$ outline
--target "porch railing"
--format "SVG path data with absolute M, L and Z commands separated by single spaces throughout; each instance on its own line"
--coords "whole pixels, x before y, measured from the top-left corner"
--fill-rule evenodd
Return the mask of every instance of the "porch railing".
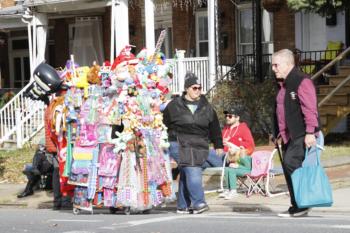
M 24 93 L 31 83 L 29 83 L 14 97 L 0 110 L 0 145 L 8 141 L 15 142 L 17 146 L 17 148 L 21 148 L 24 144 L 44 126 L 44 110 L 45 106 L 43 102 L 38 101 L 34 101 L 24 96 Z
M 173 59 L 167 59 L 167 62 L 174 64 L 172 68 L 173 78 L 172 83 L 170 87 L 173 93 L 177 93 L 180 94 L 183 90 L 184 83 L 184 79 L 186 72 L 190 71 L 196 74 L 202 86 L 203 93 L 210 89 L 211 85 L 215 85 L 210 83 L 208 67 L 209 60 L 208 57 L 199 57 L 193 58 L 179 58 L 175 60 Z
M 297 49 L 293 52 L 295 53 L 295 57 L 296 63 L 304 73 L 311 75 L 315 74 L 335 58 L 341 53 L 341 50 L 329 50 L 307 51 L 301 51 Z M 334 74 L 336 71 L 335 72 L 336 67 L 327 71 Z
M 315 74 L 333 59 L 342 51 L 338 50 L 330 50 L 308 51 L 301 51 L 297 49 L 294 52 L 296 65 L 299 66 L 302 71 L 310 75 Z M 226 74 L 227 78 L 236 79 L 251 79 L 253 80 L 257 78 L 256 71 L 255 54 L 245 54 L 243 55 L 237 55 L 237 61 L 229 70 Z M 271 67 L 272 58 L 272 54 L 262 54 L 262 75 L 265 79 L 275 77 Z M 331 70 L 328 72 L 336 72 Z

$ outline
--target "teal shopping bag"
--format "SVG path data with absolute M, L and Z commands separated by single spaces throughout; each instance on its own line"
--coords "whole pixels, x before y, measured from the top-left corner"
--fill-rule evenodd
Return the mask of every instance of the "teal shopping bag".
M 320 157 L 319 148 L 316 148 L 316 163 L 312 165 L 304 165 L 293 172 L 291 176 L 295 198 L 298 208 L 324 207 L 329 207 L 333 205 L 332 189 L 327 176 L 323 168 L 320 163 Z M 305 153 L 305 159 L 308 155 L 308 149 Z

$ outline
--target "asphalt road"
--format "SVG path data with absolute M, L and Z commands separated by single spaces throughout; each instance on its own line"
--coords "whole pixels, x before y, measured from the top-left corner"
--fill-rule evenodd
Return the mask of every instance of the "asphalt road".
M 310 213 L 310 217 L 282 219 L 271 213 L 245 213 L 213 212 L 206 213 L 199 215 L 180 215 L 165 211 L 153 211 L 149 214 L 144 214 L 124 215 L 123 213 L 109 214 L 108 210 L 96 210 L 93 215 L 86 213 L 82 213 L 78 215 L 73 215 L 71 211 L 54 211 L 46 209 L 8 209 L 0 208 L 0 233 L 6 233 L 19 232 L 34 233 L 54 232 L 67 233 L 98 233 L 102 232 L 145 233 L 176 233 L 180 232 L 201 233 L 226 233 L 230 232 L 249 233 L 297 233 L 339 233 L 350 232 L 350 215 L 338 215 L 323 213 Z

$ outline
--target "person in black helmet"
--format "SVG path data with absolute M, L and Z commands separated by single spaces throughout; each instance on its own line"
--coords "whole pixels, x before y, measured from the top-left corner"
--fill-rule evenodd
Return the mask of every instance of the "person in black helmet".
M 49 103 L 49 96 L 50 94 L 58 92 L 59 90 L 63 88 L 62 81 L 59 76 L 55 69 L 49 65 L 45 63 L 40 63 L 36 68 L 33 73 L 34 81 L 28 88 L 25 92 L 25 96 L 30 98 L 34 100 L 42 100 L 47 106 Z

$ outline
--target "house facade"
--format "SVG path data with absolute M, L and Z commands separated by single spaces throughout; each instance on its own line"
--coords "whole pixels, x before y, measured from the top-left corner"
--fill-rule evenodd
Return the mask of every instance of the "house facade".
M 45 51 L 45 60 L 55 67 L 63 67 L 70 54 L 75 54 L 76 59 L 85 65 L 91 64 L 93 59 L 100 63 L 110 59 L 111 33 L 111 1 L 86 1 L 82 0 L 58 1 L 32 1 L 0 0 L 0 48 L 1 88 L 21 88 L 27 83 L 30 77 L 29 73 L 28 34 L 28 26 L 22 16 L 27 8 L 35 7 L 36 11 L 45 16 L 47 21 L 47 27 Z M 349 40 L 346 36 L 349 29 L 349 12 L 338 13 L 332 21 L 317 15 L 290 11 L 284 3 L 281 7 L 273 12 L 269 12 L 263 8 L 261 13 L 262 33 L 262 54 L 270 54 L 274 51 L 284 48 L 297 49 L 304 51 L 325 50 L 328 41 L 341 41 L 345 46 L 349 46 Z M 174 4 L 170 1 L 154 6 L 154 33 L 156 39 L 162 30 L 166 30 L 166 37 L 162 49 L 168 58 L 172 58 L 177 50 L 185 50 L 185 57 L 205 57 L 209 56 L 208 11 L 205 3 L 199 6 Z M 255 9 L 252 1 L 244 0 L 237 1 L 225 0 L 217 0 L 215 29 L 216 65 L 231 66 L 237 62 L 237 55 L 253 54 L 255 49 Z M 128 19 L 129 43 L 136 46 L 133 51 L 137 52 L 146 46 L 146 33 L 145 24 L 146 18 L 144 1 L 134 1 L 128 5 Z M 124 21 L 116 15 L 116 21 Z M 115 38 L 118 40 L 118 30 Z
M 29 99 L 24 97 L 24 88 L 30 81 L 35 66 L 44 60 L 49 64 L 57 68 L 64 67 L 67 60 L 72 59 L 81 66 L 90 65 L 94 62 L 101 64 L 107 60 L 113 60 L 122 48 L 128 44 L 135 45 L 133 49 L 135 54 L 145 47 L 150 50 L 154 49 L 156 41 L 161 32 L 167 31 L 161 49 L 168 59 L 177 56 L 173 71 L 174 76 L 172 90 L 180 93 L 182 89 L 184 73 L 188 70 L 195 72 L 198 76 L 205 92 L 215 85 L 217 79 L 224 76 L 233 67 L 238 70 L 247 70 L 249 76 L 254 78 L 259 74 L 263 74 L 266 79 L 271 73 L 271 53 L 283 48 L 298 50 L 298 54 L 324 54 L 329 41 L 340 43 L 344 48 L 350 46 L 350 12 L 341 12 L 326 18 L 310 13 L 289 11 L 285 0 L 280 0 L 278 6 L 269 8 L 257 1 L 241 0 L 220 0 L 204 1 L 199 5 L 190 5 L 189 1 L 171 0 L 24 0 L 0 0 L 0 94 L 9 91 L 19 92 L 7 105 L 0 110 L 0 146 L 12 136 L 16 134 L 18 148 L 42 127 L 42 122 L 33 120 L 29 117 L 42 119 L 44 106 L 38 106 L 35 110 L 18 108 L 17 102 L 22 106 L 31 106 L 32 103 L 23 103 Z M 339 131 L 349 128 L 349 108 L 345 106 L 342 110 L 344 114 L 336 119 L 347 116 L 338 127 Z M 24 136 L 24 125 L 35 133 L 31 131 Z M 298 62 L 308 60 L 298 55 Z M 337 110 L 331 110 L 332 114 L 340 112 Z M 325 112 L 322 119 L 329 118 Z M 262 59 L 258 63 L 260 50 Z M 34 122 L 39 122 L 39 125 L 33 125 Z M 19 111 L 29 111 L 22 114 Z M 261 64 L 259 71 L 257 64 Z

